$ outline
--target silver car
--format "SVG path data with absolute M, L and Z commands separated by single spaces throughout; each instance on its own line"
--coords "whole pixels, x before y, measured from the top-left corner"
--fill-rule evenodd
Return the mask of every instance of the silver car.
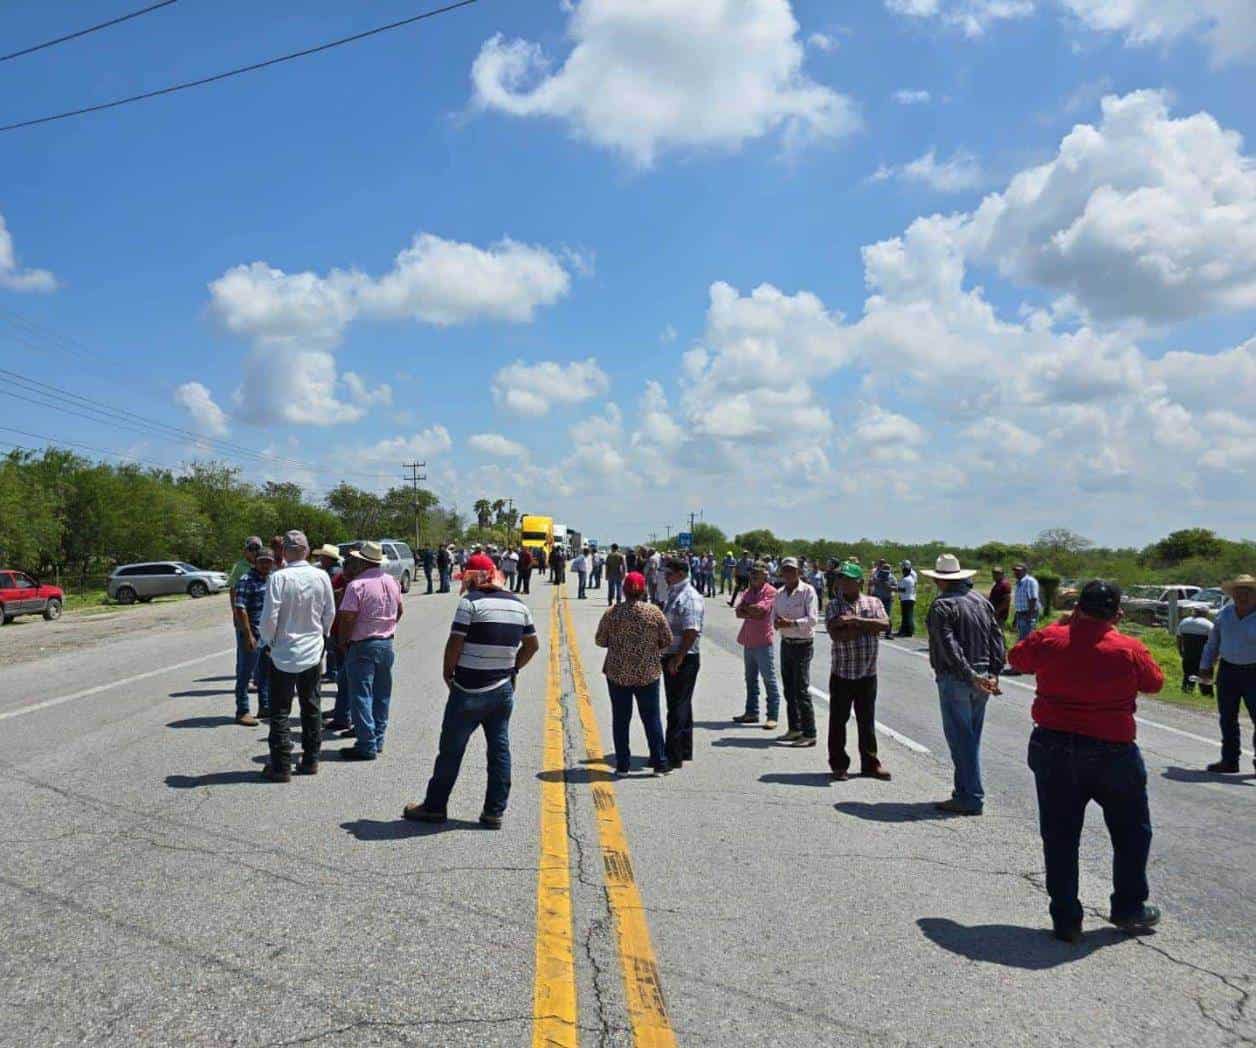
M 384 571 L 396 578 L 403 593 L 408 593 L 416 572 L 416 560 L 413 552 L 406 542 L 393 539 L 374 539 L 381 545 L 385 560 L 381 566 Z M 345 557 L 350 552 L 361 548 L 365 540 L 356 540 L 339 544 L 340 556 Z
M 107 595 L 122 604 L 130 604 L 136 601 L 146 602 L 157 596 L 185 593 L 197 599 L 227 589 L 227 575 L 222 572 L 204 570 L 184 562 L 167 561 L 120 565 L 107 580 Z

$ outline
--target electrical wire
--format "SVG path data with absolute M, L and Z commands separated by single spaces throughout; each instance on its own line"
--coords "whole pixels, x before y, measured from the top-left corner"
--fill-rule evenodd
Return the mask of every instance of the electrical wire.
M 176 3 L 178 0 L 162 0 L 149 6 L 92 26 L 65 35 L 0 56 L 0 62 L 12 60 L 110 27 L 122 23 Z
M 460 1 L 388 24 L 312 47 L 195 80 L 179 83 L 155 90 L 59 113 L 0 126 L 1 133 L 89 114 L 210 84 L 325 51 L 458 10 L 478 2 L 478 0 L 458 0 Z

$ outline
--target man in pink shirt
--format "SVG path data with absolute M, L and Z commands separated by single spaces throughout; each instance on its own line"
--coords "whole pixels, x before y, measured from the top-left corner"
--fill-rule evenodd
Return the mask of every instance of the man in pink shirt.
M 356 735 L 356 745 L 340 751 L 344 760 L 375 760 L 382 752 L 392 691 L 393 635 L 404 610 L 399 583 L 382 569 L 383 553 L 379 542 L 366 542 L 348 555 L 361 563 L 363 569 L 347 585 L 337 616 L 335 627 L 339 642 L 347 648 L 345 661 L 351 717 Z
M 735 614 L 743 622 L 737 639 L 743 648 L 747 698 L 744 713 L 733 718 L 734 723 L 753 724 L 759 722 L 759 677 L 763 678 L 767 694 L 767 718 L 763 725 L 764 730 L 774 730 L 777 726 L 780 698 L 775 661 L 773 611 L 777 591 L 768 581 L 767 567 L 761 563 L 755 563 L 751 568 L 749 586 L 737 600 Z

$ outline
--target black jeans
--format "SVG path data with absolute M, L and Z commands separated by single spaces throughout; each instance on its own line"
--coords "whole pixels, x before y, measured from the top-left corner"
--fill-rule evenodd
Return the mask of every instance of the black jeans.
M 828 755 L 830 769 L 834 772 L 846 772 L 851 762 L 846 750 L 847 724 L 853 708 L 857 724 L 858 746 L 862 773 L 869 773 L 880 769 L 875 731 L 875 707 L 877 691 L 877 679 L 875 675 L 857 679 L 846 679 L 831 675 L 829 680 L 830 700 L 830 712 L 828 732 Z
M 518 588 L 515 592 L 521 592 L 526 594 L 530 594 L 530 580 L 532 572 L 531 568 L 527 569 L 520 569 L 517 574 L 518 584 Z
M 1181 657 L 1183 678 L 1182 690 L 1189 693 L 1194 691 L 1195 685 L 1189 678 L 1199 673 L 1201 657 L 1207 641 L 1207 637 L 1188 634 L 1181 637 L 1182 647 Z M 1209 697 L 1213 695 L 1213 684 L 1199 684 L 1201 694 Z
M 424 566 L 424 572 L 426 583 L 426 594 L 433 594 L 433 572 L 431 566 Z
M 899 634 L 900 637 L 910 637 L 914 636 L 914 616 L 915 600 L 903 600 L 901 603 L 901 622 Z
M 804 737 L 814 739 L 817 735 L 812 697 L 810 693 L 810 669 L 814 648 L 813 641 L 800 642 L 782 639 L 780 647 L 780 668 L 789 732 L 800 731 Z
M 322 736 L 322 722 L 318 689 L 320 663 L 297 673 L 291 673 L 280 670 L 272 664 L 270 671 L 270 692 L 271 718 L 269 724 L 269 744 L 272 766 L 279 771 L 290 771 L 293 750 L 289 722 L 295 692 L 299 702 L 301 725 L 303 763 L 318 762 Z
M 681 662 L 681 666 L 675 674 L 670 673 L 667 666 L 670 656 L 662 656 L 664 688 L 667 712 L 665 735 L 665 750 L 669 762 L 674 768 L 684 761 L 693 761 L 693 720 L 692 699 L 700 666 L 699 654 L 689 653 Z
M 1056 928 L 1070 928 L 1080 923 L 1084 914 L 1079 898 L 1079 843 L 1087 804 L 1093 799 L 1102 809 L 1113 847 L 1113 890 L 1110 900 L 1112 919 L 1119 920 L 1138 915 L 1149 895 L 1146 868 L 1152 837 L 1145 766 L 1137 744 L 1112 742 L 1035 727 L 1028 747 L 1028 762 L 1036 781 L 1051 917 Z
M 1241 735 L 1239 723 L 1240 704 L 1244 704 L 1252 721 L 1256 724 L 1256 663 L 1243 665 L 1221 660 L 1217 682 L 1217 693 L 1220 725 L 1222 738 L 1222 762 L 1238 766 L 1241 755 Z M 1254 746 L 1256 746 L 1256 733 L 1254 733 Z
M 743 591 L 748 588 L 749 581 L 747 577 L 736 576 L 730 599 L 730 604 L 736 601 L 737 596 Z

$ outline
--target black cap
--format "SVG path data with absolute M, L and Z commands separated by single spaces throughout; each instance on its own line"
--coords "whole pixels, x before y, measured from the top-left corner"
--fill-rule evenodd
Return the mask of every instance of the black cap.
M 1099 618 L 1108 619 L 1114 618 L 1120 610 L 1122 591 L 1116 584 L 1099 580 L 1093 580 L 1084 584 L 1079 597 L 1077 606 L 1082 612 Z

